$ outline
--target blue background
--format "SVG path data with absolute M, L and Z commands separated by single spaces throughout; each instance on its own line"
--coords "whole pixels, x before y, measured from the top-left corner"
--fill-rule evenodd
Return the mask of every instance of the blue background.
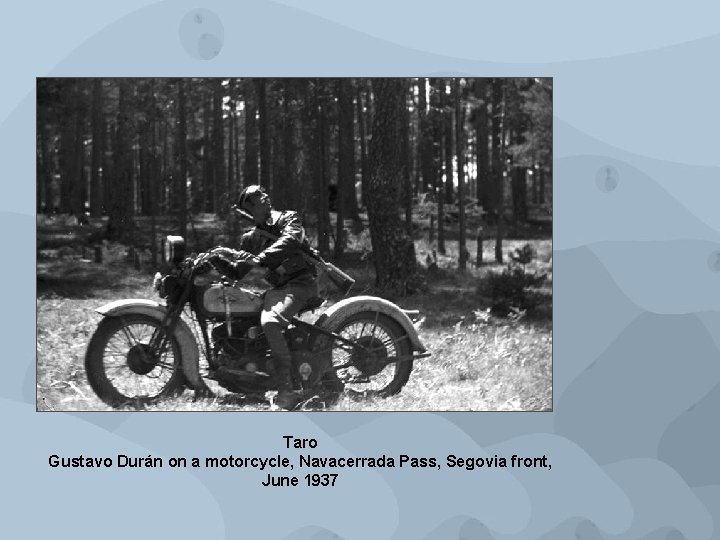
M 537 538 L 720 539 L 720 439 L 717 432 L 720 407 L 720 89 L 720 3 L 689 0 L 671 7 L 647 0 L 588 3 L 565 0 L 487 2 L 275 1 L 131 1 L 5 2 L 0 36 L 3 70 L 0 106 L 1 183 L 0 222 L 5 264 L 0 265 L 4 287 L 1 333 L 4 350 L 0 394 L 2 425 L 2 529 L 12 537 L 141 538 L 311 538 L 514 539 Z M 35 76 L 348 76 L 395 75 L 554 76 L 554 413 L 375 414 L 254 414 L 130 413 L 44 414 L 35 412 L 34 260 L 35 148 Z M 421 456 L 550 455 L 552 471 L 464 471 L 348 470 L 333 489 L 260 490 L 261 472 L 186 470 L 56 470 L 46 466 L 48 454 L 198 456 L 295 454 L 280 450 L 284 433 L 318 438 L 320 454 L 337 456 L 409 453 Z

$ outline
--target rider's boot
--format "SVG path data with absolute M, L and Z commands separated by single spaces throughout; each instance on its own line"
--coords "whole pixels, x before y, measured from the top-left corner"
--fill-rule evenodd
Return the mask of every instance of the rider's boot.
M 303 400 L 302 393 L 294 390 L 290 371 L 292 362 L 291 354 L 284 336 L 282 326 L 271 323 L 265 325 L 264 329 L 272 352 L 279 391 L 274 401 L 278 407 L 288 410 L 292 410 Z
M 290 376 L 289 365 L 288 369 L 284 369 L 278 365 L 277 372 L 279 383 L 279 390 L 274 402 L 279 407 L 286 410 L 293 410 L 299 403 L 303 401 L 302 393 L 293 389 L 292 381 Z

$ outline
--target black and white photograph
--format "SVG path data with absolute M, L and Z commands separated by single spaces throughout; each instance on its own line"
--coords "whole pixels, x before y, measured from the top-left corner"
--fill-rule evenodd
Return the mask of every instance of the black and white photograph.
M 553 78 L 542 77 L 280 78 L 37 78 L 36 187 L 37 411 L 551 411 L 552 405 Z

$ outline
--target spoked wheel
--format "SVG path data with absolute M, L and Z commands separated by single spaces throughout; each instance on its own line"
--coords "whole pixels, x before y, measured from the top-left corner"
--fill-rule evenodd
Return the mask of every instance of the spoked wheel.
M 339 379 L 343 381 L 346 389 L 358 393 L 364 393 L 371 395 L 389 396 L 398 393 L 408 380 L 413 365 L 412 350 L 407 335 L 399 324 L 391 318 L 378 312 L 360 312 L 338 322 L 335 328 L 328 329 L 352 342 L 354 346 L 336 339 L 332 341 L 330 353 Z
M 99 325 L 89 344 L 85 360 L 86 373 L 91 387 L 104 402 L 114 407 L 129 406 L 138 406 L 151 403 L 161 398 L 182 393 L 184 386 L 184 377 L 180 365 L 180 348 L 174 336 L 167 336 L 159 321 L 146 315 L 136 314 L 104 319 Z

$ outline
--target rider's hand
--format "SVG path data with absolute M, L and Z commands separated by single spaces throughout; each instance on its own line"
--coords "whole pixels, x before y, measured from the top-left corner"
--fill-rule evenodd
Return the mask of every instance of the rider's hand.
M 211 255 L 217 255 L 231 260 L 237 256 L 238 252 L 229 248 L 220 246 L 219 247 L 213 248 L 210 252 Z
M 210 253 L 205 257 L 204 262 L 213 265 L 220 259 L 223 258 L 218 254 L 214 253 Z
M 212 263 L 207 260 L 204 260 L 200 262 L 195 266 L 195 272 L 198 274 L 204 274 L 214 270 L 214 266 Z
M 216 269 L 217 262 L 223 258 L 219 254 L 210 252 L 203 255 L 198 262 L 195 268 L 197 273 L 206 273 L 212 271 Z
M 234 256 L 235 261 L 243 263 L 253 267 L 260 266 L 260 261 L 258 257 L 247 251 L 241 250 L 235 252 L 235 258 Z

